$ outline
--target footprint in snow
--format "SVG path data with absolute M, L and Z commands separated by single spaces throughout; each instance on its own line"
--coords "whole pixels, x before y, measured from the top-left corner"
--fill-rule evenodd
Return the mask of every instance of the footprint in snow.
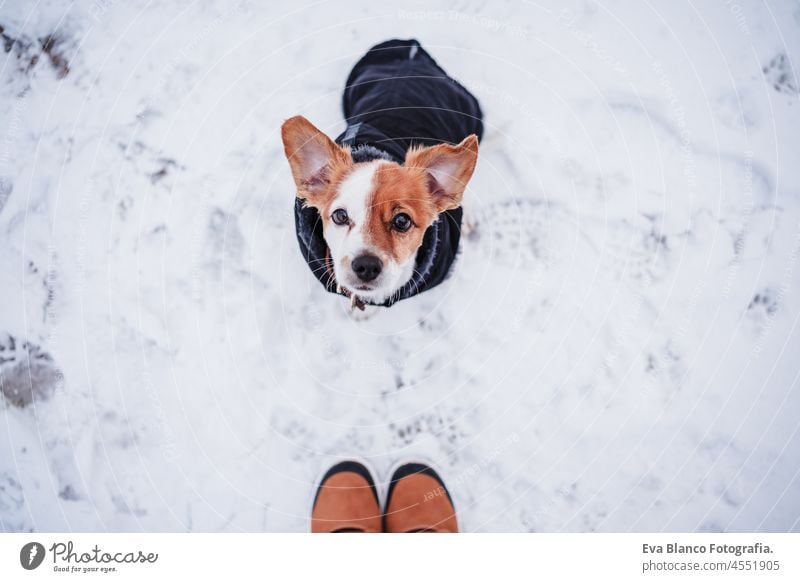
M 466 241 L 475 245 L 496 264 L 520 268 L 530 267 L 548 261 L 550 252 L 547 247 L 546 238 L 549 232 L 559 227 L 554 223 L 558 218 L 545 201 L 520 199 L 499 202 L 482 207 L 471 219 L 464 233 Z
M 22 409 L 33 403 L 49 399 L 63 383 L 63 376 L 50 355 L 42 350 L 36 345 L 8 334 L 0 335 L 0 392 L 5 400 L 13 406 Z

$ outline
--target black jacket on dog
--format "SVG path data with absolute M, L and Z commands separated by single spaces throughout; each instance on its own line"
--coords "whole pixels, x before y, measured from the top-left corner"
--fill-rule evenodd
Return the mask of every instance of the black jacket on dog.
M 482 137 L 482 113 L 477 99 L 457 82 L 448 76 L 416 40 L 391 40 L 375 46 L 357 63 L 349 75 L 343 97 L 343 112 L 349 127 L 336 140 L 340 145 L 350 145 L 354 161 L 358 163 L 381 158 L 403 163 L 407 150 L 415 145 L 433 146 L 444 142 L 456 145 L 471 134 Z M 427 230 L 416 256 L 415 273 L 410 281 L 382 305 L 387 306 L 436 286 L 445 279 L 457 254 L 460 237 L 462 211 L 461 207 L 441 213 Z M 319 266 L 328 263 L 329 251 L 323 235 L 322 221 L 316 208 L 303 207 L 303 200 L 295 199 L 295 216 L 297 235 L 301 250 L 312 271 L 328 291 L 343 294 L 336 285 L 332 269 L 324 269 Z

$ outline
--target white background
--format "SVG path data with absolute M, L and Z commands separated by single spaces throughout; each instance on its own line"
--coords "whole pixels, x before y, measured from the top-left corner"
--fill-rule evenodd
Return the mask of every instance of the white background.
M 216 579 L 255 580 L 318 577 L 334 581 L 375 576 L 383 580 L 400 581 L 416 578 L 474 580 L 567 580 L 583 578 L 597 580 L 697 580 L 781 581 L 797 579 L 797 536 L 785 534 L 738 535 L 665 535 L 608 534 L 427 536 L 343 535 L 233 535 L 125 534 L 31 535 L 4 535 L 0 541 L 0 573 L 6 580 L 133 580 Z M 56 542 L 65 544 L 71 540 L 76 555 L 100 547 L 101 552 L 158 553 L 156 563 L 115 565 L 116 572 L 55 572 L 50 547 Z M 718 564 L 753 560 L 779 562 L 778 570 L 663 572 L 643 572 L 643 562 Z M 751 545 L 757 542 L 768 545 L 772 554 L 650 554 L 643 553 L 643 544 L 666 547 L 670 543 L 708 548 L 710 543 Z M 24 571 L 20 564 L 20 548 L 29 541 L 38 541 L 45 546 L 47 553 L 41 565 L 33 571 Z M 96 563 L 79 564 L 71 563 L 78 566 L 99 567 Z M 60 558 L 54 564 L 63 567 L 68 566 Z

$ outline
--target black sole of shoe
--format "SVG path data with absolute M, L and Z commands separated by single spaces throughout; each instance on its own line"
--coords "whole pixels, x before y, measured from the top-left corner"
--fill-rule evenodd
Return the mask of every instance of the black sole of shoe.
M 342 461 L 331 467 L 325 474 L 321 480 L 315 495 L 312 507 L 315 507 L 321 490 L 325 483 L 332 477 L 337 474 L 344 472 L 353 472 L 365 478 L 369 485 L 376 501 L 376 503 L 380 504 L 378 493 L 373 477 L 367 467 L 356 461 Z
M 397 468 L 391 477 L 384 507 L 383 518 L 383 522 L 384 530 L 386 530 L 386 508 L 389 506 L 395 486 L 400 480 L 408 476 L 418 474 L 423 474 L 429 476 L 435 480 L 444 491 L 450 503 L 454 506 L 451 496 L 443 480 L 435 470 L 429 466 L 421 463 L 415 463 L 411 462 L 403 465 Z

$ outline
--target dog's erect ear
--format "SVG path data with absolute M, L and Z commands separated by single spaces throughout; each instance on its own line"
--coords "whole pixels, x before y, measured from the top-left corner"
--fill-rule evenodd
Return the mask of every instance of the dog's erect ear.
M 421 168 L 426 171 L 429 191 L 438 211 L 442 212 L 460 206 L 464 190 L 473 173 L 477 161 L 478 151 L 478 138 L 474 134 L 469 136 L 457 145 L 444 144 L 410 150 L 406 156 L 405 167 Z
M 307 200 L 310 205 L 318 204 L 320 195 L 326 191 L 332 168 L 338 164 L 348 164 L 351 160 L 348 152 L 337 144 L 302 116 L 295 116 L 285 121 L 282 126 L 282 137 L 285 153 L 290 165 L 292 174 L 297 187 L 297 196 Z

